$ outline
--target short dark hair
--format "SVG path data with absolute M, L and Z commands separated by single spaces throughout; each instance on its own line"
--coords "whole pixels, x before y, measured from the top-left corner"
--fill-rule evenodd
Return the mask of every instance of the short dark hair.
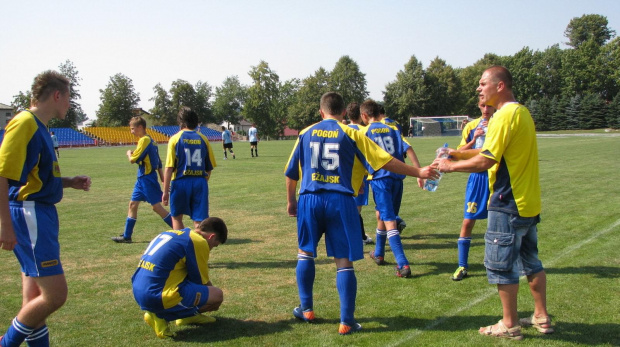
M 352 102 L 347 105 L 346 112 L 347 117 L 351 120 L 357 122 L 360 120 L 360 107 L 358 103 L 356 102 Z
M 381 115 L 385 115 L 385 109 L 383 105 L 382 104 L 378 104 L 379 110 L 379 114 Z
M 192 130 L 198 127 L 198 115 L 191 108 L 186 106 L 182 106 L 178 114 L 177 121 L 181 128 L 187 128 Z
M 341 95 L 335 92 L 328 92 L 323 94 L 320 101 L 320 109 L 324 112 L 331 115 L 338 116 L 342 114 L 345 109 L 344 101 Z
M 215 234 L 219 242 L 223 245 L 227 240 L 227 236 L 228 232 L 227 227 L 225 223 L 221 218 L 215 217 L 209 217 L 201 222 L 198 226 L 198 230 L 205 232 L 211 232 Z
M 365 114 L 369 116 L 371 118 L 377 118 L 379 115 L 379 104 L 375 102 L 375 101 L 371 99 L 367 99 L 361 104 L 360 108 L 360 112 Z
M 141 126 L 146 129 L 146 120 L 141 116 L 135 116 L 131 118 L 129 124 L 131 126 Z
M 494 65 L 487 69 L 486 71 L 490 72 L 493 77 L 492 76 L 493 81 L 497 83 L 497 82 L 502 81 L 509 90 L 512 90 L 513 83 L 513 79 L 511 74 L 509 70 L 506 68 L 502 66 L 498 65 Z
M 63 75 L 57 71 L 47 70 L 36 76 L 33 82 L 31 89 L 32 98 L 31 102 L 33 103 L 46 101 L 56 90 L 64 94 L 70 92 L 70 81 Z

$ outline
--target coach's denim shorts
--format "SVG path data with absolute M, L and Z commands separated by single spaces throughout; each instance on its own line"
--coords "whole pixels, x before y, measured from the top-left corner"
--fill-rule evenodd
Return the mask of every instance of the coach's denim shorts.
M 488 281 L 492 284 L 518 284 L 520 275 L 528 276 L 539 272 L 543 270 L 542 262 L 538 259 L 537 238 L 537 225 L 540 220 L 540 216 L 530 217 L 521 217 L 517 215 L 495 211 L 488 211 L 488 227 L 485 236 L 485 253 L 484 264 L 487 270 Z

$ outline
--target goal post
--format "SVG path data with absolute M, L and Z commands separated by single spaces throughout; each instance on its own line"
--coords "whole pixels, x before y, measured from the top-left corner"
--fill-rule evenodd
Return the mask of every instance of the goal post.
M 469 117 L 465 115 L 457 115 L 453 116 L 445 116 L 423 117 L 410 117 L 410 128 L 413 136 L 459 136 L 462 134 L 462 130 L 465 124 L 469 121 Z

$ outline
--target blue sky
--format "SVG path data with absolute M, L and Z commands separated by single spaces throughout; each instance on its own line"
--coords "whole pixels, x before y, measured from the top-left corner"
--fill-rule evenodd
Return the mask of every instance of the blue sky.
M 0 103 L 10 104 L 15 94 L 29 89 L 35 75 L 46 69 L 55 69 L 68 58 L 73 62 L 82 79 L 80 88 L 82 109 L 93 119 L 100 102 L 100 90 L 105 88 L 111 76 L 121 73 L 132 79 L 135 89 L 141 96 L 140 106 L 148 111 L 152 106 L 153 87 L 158 83 L 168 90 L 172 81 L 182 79 L 194 84 L 199 80 L 218 87 L 227 76 L 237 75 L 244 84 L 250 84 L 249 70 L 263 59 L 283 80 L 308 77 L 321 66 L 330 71 L 341 56 L 349 55 L 366 75 L 370 97 L 381 100 L 386 84 L 394 80 L 397 73 L 414 54 L 425 67 L 437 56 L 453 67 L 467 67 L 486 54 L 511 55 L 525 47 L 540 51 L 558 42 L 565 49 L 564 30 L 571 19 L 586 14 L 598 14 L 608 17 L 609 27 L 620 33 L 620 1 L 606 0 L 419 1 L 296 1 L 182 1 L 131 0 L 85 1 L 7 1 L 2 6 L 2 29 L 0 33 Z

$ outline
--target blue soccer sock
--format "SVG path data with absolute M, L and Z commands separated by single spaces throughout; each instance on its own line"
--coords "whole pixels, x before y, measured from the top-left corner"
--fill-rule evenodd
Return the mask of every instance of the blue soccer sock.
M 302 310 L 313 309 L 313 285 L 315 278 L 315 262 L 313 257 L 298 252 L 298 261 L 296 269 L 296 274 L 299 296 Z
M 469 251 L 471 243 L 471 237 L 459 237 L 457 244 L 458 246 L 458 259 L 459 267 L 463 267 L 468 268 L 468 259 Z
M 383 230 L 376 229 L 376 235 L 375 256 L 379 256 L 384 257 L 385 253 L 385 246 L 387 238 L 387 231 Z
M 136 223 L 136 219 L 135 218 L 127 217 L 126 221 L 125 228 L 123 236 L 126 239 L 130 239 L 132 235 L 134 227 Z
M 357 281 L 353 267 L 337 268 L 336 284 L 340 299 L 341 322 L 344 322 L 354 327 L 355 321 L 354 316 L 357 287 Z
M 0 343 L 1 347 L 15 346 L 19 346 L 27 337 L 33 333 L 34 329 L 23 324 L 18 321 L 16 316 L 11 325 L 6 332 L 3 337 Z
M 172 217 L 170 213 L 165 217 L 163 219 L 165 223 L 166 221 L 166 225 L 167 223 L 171 229 L 173 227 L 172 224 Z
M 410 265 L 404 253 L 404 252 L 399 231 L 395 229 L 393 230 L 389 230 L 387 233 L 388 240 L 392 251 L 395 257 L 398 267 L 401 268 L 406 265 Z
M 27 346 L 32 347 L 50 347 L 49 340 L 49 333 L 48 329 L 46 325 L 33 331 L 33 333 L 28 336 L 25 340 L 27 342 Z

